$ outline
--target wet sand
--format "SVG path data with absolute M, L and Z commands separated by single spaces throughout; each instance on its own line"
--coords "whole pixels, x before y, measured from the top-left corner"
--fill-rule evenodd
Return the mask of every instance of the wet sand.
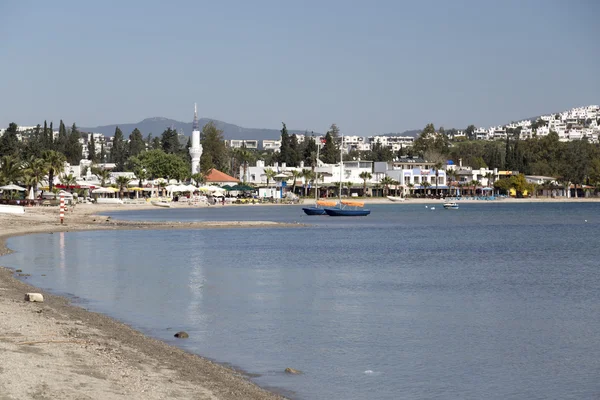
M 0 399 L 63 399 L 67 400 L 84 399 L 283 399 L 280 395 L 261 389 L 239 372 L 146 336 L 125 325 L 101 314 L 91 312 L 70 304 L 68 299 L 41 291 L 16 278 L 20 274 L 6 268 L 0 268 Z M 27 207 L 25 215 L 0 214 L 0 255 L 10 252 L 4 244 L 7 237 L 32 233 L 90 230 L 141 229 L 185 229 L 237 227 L 243 230 L 291 225 L 263 222 L 156 223 L 115 221 L 94 214 L 106 211 L 149 208 L 154 206 L 116 206 L 79 205 L 72 211 L 68 211 L 63 226 L 59 222 L 57 208 Z M 31 303 L 23 301 L 26 292 L 44 293 L 44 303 Z M 27 266 L 20 267 L 26 275 Z

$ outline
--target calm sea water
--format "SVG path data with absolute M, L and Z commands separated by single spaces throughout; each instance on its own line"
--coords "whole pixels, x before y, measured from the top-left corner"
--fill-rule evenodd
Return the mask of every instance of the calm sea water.
M 84 307 L 113 316 L 148 334 L 200 354 L 259 375 L 254 381 L 300 399 L 600 399 L 600 262 L 597 249 L 600 232 L 600 204 L 464 204 L 459 210 L 432 209 L 423 205 L 373 205 L 370 217 L 358 218 L 305 217 L 299 207 L 213 207 L 205 209 L 162 209 L 114 214 L 113 218 L 153 220 L 269 220 L 315 224 L 307 228 L 81 232 L 31 235 L 8 240 L 15 253 L 1 259 L 1 263 L 31 273 L 30 283 L 58 293 L 77 296 Z M 190 332 L 190 339 L 177 342 L 172 335 L 179 330 Z M 304 371 L 302 376 L 288 376 L 282 372 L 287 366 Z

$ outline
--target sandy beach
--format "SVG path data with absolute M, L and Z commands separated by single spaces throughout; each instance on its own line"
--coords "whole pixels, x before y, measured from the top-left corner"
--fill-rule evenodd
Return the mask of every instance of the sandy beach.
M 46 293 L 15 278 L 19 274 L 6 268 L 0 268 L 0 399 L 238 399 L 278 399 L 282 397 L 259 388 L 241 373 L 146 336 L 105 316 L 69 304 L 67 299 Z M 183 224 L 114 221 L 94 214 L 109 210 L 143 209 L 148 206 L 111 206 L 79 205 L 65 215 L 65 224 L 60 225 L 57 208 L 28 208 L 25 215 L 0 214 L 0 254 L 9 253 L 4 243 L 7 237 L 32 233 L 84 230 L 137 229 L 188 229 L 230 227 L 249 228 L 287 226 L 283 224 L 264 222 L 189 223 Z M 24 293 L 39 292 L 44 294 L 44 303 L 24 302 Z M 24 275 L 28 266 L 22 266 Z
M 107 317 L 70 304 L 68 299 L 46 293 L 29 285 L 17 278 L 19 274 L 27 274 L 27 266 L 21 266 L 22 273 L 0 267 L 0 399 L 258 399 L 278 399 L 283 397 L 260 388 L 239 372 L 145 336 L 125 325 Z M 265 221 L 231 222 L 141 222 L 123 221 L 101 216 L 102 212 L 111 211 L 155 208 L 151 205 L 78 205 L 66 213 L 64 224 L 60 225 L 57 208 L 34 207 L 26 209 L 25 215 L 0 214 L 0 256 L 11 251 L 4 246 L 7 237 L 35 233 L 90 230 L 145 229 L 203 229 L 231 227 L 246 229 L 298 226 L 300 224 L 284 224 Z M 598 198 L 583 199 L 541 198 L 509 199 L 488 202 L 463 200 L 459 203 L 491 203 L 576 202 L 599 202 Z M 441 200 L 411 199 L 401 203 L 392 203 L 386 199 L 366 199 L 366 204 L 420 204 L 441 203 Z M 44 303 L 31 303 L 23 301 L 26 292 L 39 292 L 44 294 Z M 183 204 L 174 207 L 189 207 Z M 313 202 L 306 199 L 305 204 Z

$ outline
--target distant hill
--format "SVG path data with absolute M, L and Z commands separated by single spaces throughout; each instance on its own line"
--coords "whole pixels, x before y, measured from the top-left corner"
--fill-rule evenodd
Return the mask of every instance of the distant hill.
M 131 123 L 115 124 L 93 127 L 83 127 L 79 129 L 84 132 L 88 132 L 101 133 L 107 136 L 113 136 L 117 125 L 126 137 L 137 127 L 145 137 L 150 133 L 155 137 L 161 135 L 163 131 L 170 127 L 180 132 L 182 131 L 185 136 L 191 136 L 192 130 L 192 122 L 182 122 L 171 119 L 159 117 L 145 119 L 137 123 Z M 252 139 L 259 140 L 280 139 L 280 131 L 276 129 L 242 128 L 236 125 L 216 120 L 201 118 L 199 121 L 200 131 L 208 122 L 213 121 L 218 129 L 223 130 L 225 139 Z M 289 133 L 295 133 L 304 134 L 306 131 L 290 130 Z

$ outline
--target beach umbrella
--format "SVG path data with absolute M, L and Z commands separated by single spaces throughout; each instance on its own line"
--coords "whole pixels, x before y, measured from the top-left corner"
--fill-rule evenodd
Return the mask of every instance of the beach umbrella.
M 0 190 L 9 190 L 22 191 L 26 191 L 26 188 L 16 185 L 12 184 L 8 184 L 10 185 L 0 186 Z
M 34 191 L 33 186 L 30 189 L 28 199 L 33 200 L 35 199 Z

